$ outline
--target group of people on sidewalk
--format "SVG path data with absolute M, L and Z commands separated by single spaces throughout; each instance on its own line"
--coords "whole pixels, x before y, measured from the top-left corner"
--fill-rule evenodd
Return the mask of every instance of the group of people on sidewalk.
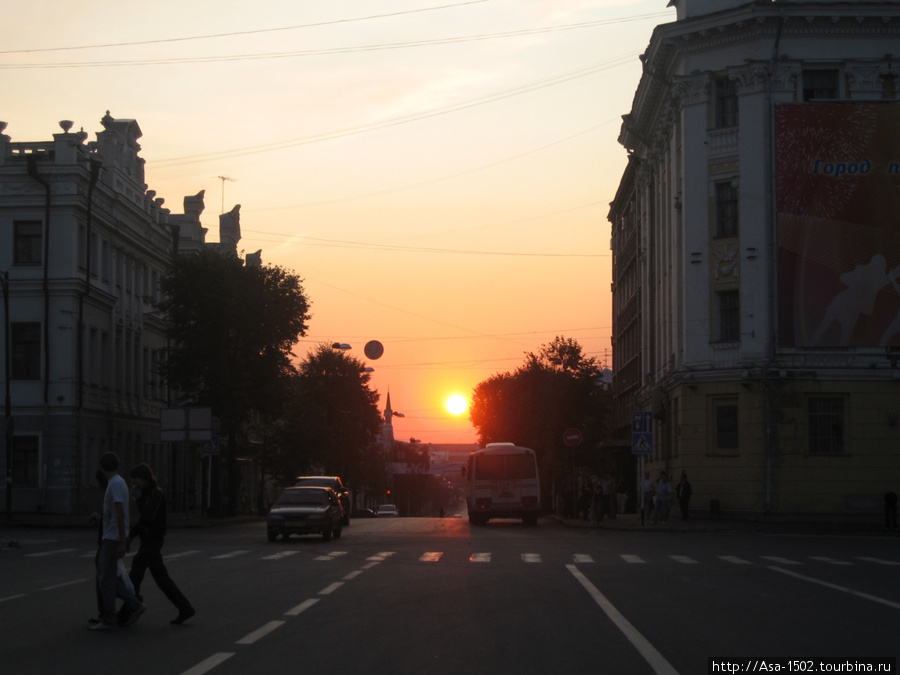
M 642 502 L 641 507 L 641 524 L 643 524 L 652 507 L 653 516 L 652 521 L 654 525 L 667 523 L 673 494 L 677 498 L 683 520 L 689 520 L 689 505 L 692 492 L 692 488 L 688 480 L 686 472 L 682 472 L 680 480 L 676 488 L 673 488 L 666 471 L 662 471 L 658 480 L 654 482 L 651 477 L 650 471 L 646 471 L 641 483 Z
M 163 562 L 161 552 L 167 527 L 167 506 L 165 496 L 148 464 L 140 464 L 131 471 L 132 494 L 119 472 L 119 458 L 114 452 L 107 452 L 101 458 L 97 478 L 101 486 L 105 488 L 101 513 L 91 515 L 100 522 L 99 545 L 96 558 L 97 576 L 97 594 L 99 617 L 90 619 L 88 629 L 95 631 L 109 631 L 117 627 L 133 625 L 146 610 L 139 591 L 147 569 L 160 589 L 178 610 L 178 616 L 169 623 L 181 624 L 194 615 L 196 611 L 171 578 Z M 130 572 L 125 571 L 124 558 L 134 538 L 140 538 L 140 546 L 133 559 Z M 129 499 L 134 497 L 140 516 L 137 525 L 130 532 Z M 123 599 L 121 610 L 116 611 L 116 597 Z

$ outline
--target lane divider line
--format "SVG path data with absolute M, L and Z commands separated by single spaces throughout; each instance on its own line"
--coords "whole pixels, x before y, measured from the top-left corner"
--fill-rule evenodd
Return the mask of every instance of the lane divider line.
M 284 620 L 275 620 L 267 623 L 258 629 L 245 636 L 236 642 L 236 644 L 252 644 L 286 623 Z
M 203 661 L 183 672 L 181 675 L 202 675 L 223 662 L 235 654 L 234 652 L 220 652 L 215 654 L 214 654 Z
M 768 569 L 802 580 L 817 584 L 834 590 L 842 592 L 885 605 L 896 609 L 900 609 L 900 603 L 895 602 L 859 591 L 811 577 L 805 576 L 789 570 L 775 566 L 769 566 Z
M 319 598 L 311 598 L 304 601 L 298 605 L 291 609 L 283 613 L 288 616 L 296 616 L 308 609 L 314 605 L 319 602 Z
M 567 564 L 566 567 L 591 596 L 609 618 L 631 643 L 648 663 L 657 675 L 678 675 L 678 672 L 648 640 L 626 619 L 574 564 Z

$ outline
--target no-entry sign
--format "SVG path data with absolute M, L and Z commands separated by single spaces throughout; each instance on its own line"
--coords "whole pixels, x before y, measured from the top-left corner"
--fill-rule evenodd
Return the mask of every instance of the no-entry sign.
M 563 439 L 566 446 L 571 447 L 575 447 L 581 444 L 583 437 L 582 432 L 576 428 L 569 428 L 564 432 Z

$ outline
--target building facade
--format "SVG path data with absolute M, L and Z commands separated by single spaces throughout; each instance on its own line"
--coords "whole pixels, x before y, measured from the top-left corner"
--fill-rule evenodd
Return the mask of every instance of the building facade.
M 72 122 L 60 122 L 62 131 L 47 142 L 14 142 L 0 122 L 0 273 L 4 280 L 4 330 L 0 332 L 0 348 L 6 356 L 2 370 L 5 408 L 1 458 L 8 478 L 0 492 L 0 509 L 15 512 L 79 513 L 95 511 L 99 497 L 94 476 L 100 455 L 109 450 L 117 452 L 125 468 L 147 461 L 170 486 L 186 484 L 180 474 L 189 464 L 174 457 L 178 449 L 160 441 L 160 410 L 167 405 L 168 392 L 158 372 L 166 347 L 166 325 L 157 310 L 159 282 L 180 245 L 187 249 L 204 243 L 206 230 L 199 225 L 203 193 L 185 199 L 186 214 L 172 215 L 144 182 L 144 160 L 139 156 L 141 131 L 135 120 L 115 119 L 107 113 L 95 141 L 89 142 L 87 132 L 71 133 Z M 228 238 L 222 246 L 232 250 L 237 243 Z
M 630 155 L 608 218 L 612 222 L 614 394 L 617 436 L 630 439 L 632 411 L 653 411 L 653 448 L 644 461 L 654 475 L 667 469 L 674 482 L 686 471 L 693 486 L 692 508 L 750 515 L 872 517 L 880 512 L 884 493 L 900 489 L 900 137 L 900 105 L 896 87 L 900 66 L 892 55 L 900 37 L 900 2 L 673 0 L 678 20 L 657 27 L 642 59 L 644 72 L 618 138 Z

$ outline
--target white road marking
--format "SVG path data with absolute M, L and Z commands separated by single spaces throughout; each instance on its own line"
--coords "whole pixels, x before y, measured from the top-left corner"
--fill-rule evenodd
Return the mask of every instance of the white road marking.
M 630 564 L 644 564 L 645 562 L 639 555 L 626 554 L 619 556 L 626 562 Z
M 803 564 L 797 561 L 776 556 L 760 556 L 763 558 L 770 561 L 785 565 L 800 565 Z
M 698 561 L 687 556 L 679 555 L 670 555 L 671 558 L 677 562 L 684 564 L 698 564 Z
M 893 561 L 870 557 L 857 556 L 857 559 L 878 564 L 885 565 L 893 566 L 900 565 L 900 562 Z
M 491 553 L 472 553 L 469 559 L 470 562 L 483 563 L 491 561 Z
M 164 561 L 168 561 L 179 558 L 184 557 L 195 554 L 201 552 L 196 550 L 191 550 L 173 554 L 162 557 Z
M 23 557 L 42 557 L 75 551 L 78 549 L 72 548 L 67 548 L 65 549 L 60 549 L 42 552 L 27 554 Z
M 327 554 L 321 555 L 314 558 L 314 560 L 319 561 L 330 561 L 347 553 L 347 551 L 334 551 Z
M 541 555 L 538 553 L 523 553 L 521 556 L 522 561 L 526 563 L 542 563 Z
M 237 550 L 224 554 L 213 556 L 211 559 L 215 560 L 220 559 L 226 559 L 235 557 L 244 554 L 251 552 L 247 550 Z
M 811 556 L 811 559 L 833 565 L 847 566 L 851 566 L 854 564 L 847 561 L 843 561 L 823 556 Z
M 609 618 L 620 630 L 652 668 L 656 675 L 678 675 L 677 671 L 649 641 L 632 625 L 584 575 L 575 565 L 569 564 L 567 568 L 591 596 Z
M 594 560 L 591 555 L 587 554 L 573 554 L 573 563 L 594 563 Z
M 318 595 L 329 595 L 345 584 L 342 582 L 334 582 L 328 586 L 318 592 Z
M 221 652 L 215 654 L 182 673 L 181 675 L 202 675 L 215 667 L 235 654 L 232 652 Z
M 746 565 L 751 565 L 751 562 L 735 556 L 722 555 L 724 556 L 717 556 L 722 560 L 733 564 Z
M 45 587 L 38 590 L 44 591 L 48 591 L 53 590 L 64 587 L 81 583 L 88 579 L 79 579 L 46 587 Z
M 19 598 L 26 597 L 26 594 L 18 594 L 16 595 L 8 596 L 4 598 L 0 598 L 0 603 Z
M 288 551 L 284 551 L 271 555 L 262 557 L 263 560 L 277 560 L 281 559 L 295 555 L 300 552 L 296 550 L 290 550 Z
M 319 602 L 319 598 L 311 598 L 304 601 L 298 605 L 291 609 L 285 612 L 284 614 L 290 616 L 296 616 L 303 612 L 307 609 L 311 607 L 318 602 Z
M 343 578 L 344 581 L 348 581 L 353 579 L 362 574 L 363 570 L 359 569 L 361 570 L 356 570 L 352 572 L 351 572 L 344 577 Z
M 444 552 L 425 552 L 419 559 L 420 561 L 425 562 L 438 562 L 441 558 Z
M 849 588 L 828 582 L 803 575 L 784 569 L 774 566 L 770 566 L 767 568 L 796 578 L 823 586 L 828 588 L 849 594 L 898 609 L 900 609 L 900 603 L 891 601 L 865 593 L 853 590 Z
M 252 644 L 286 623 L 285 621 L 275 620 L 267 623 L 255 631 L 250 633 L 236 642 L 236 644 Z

